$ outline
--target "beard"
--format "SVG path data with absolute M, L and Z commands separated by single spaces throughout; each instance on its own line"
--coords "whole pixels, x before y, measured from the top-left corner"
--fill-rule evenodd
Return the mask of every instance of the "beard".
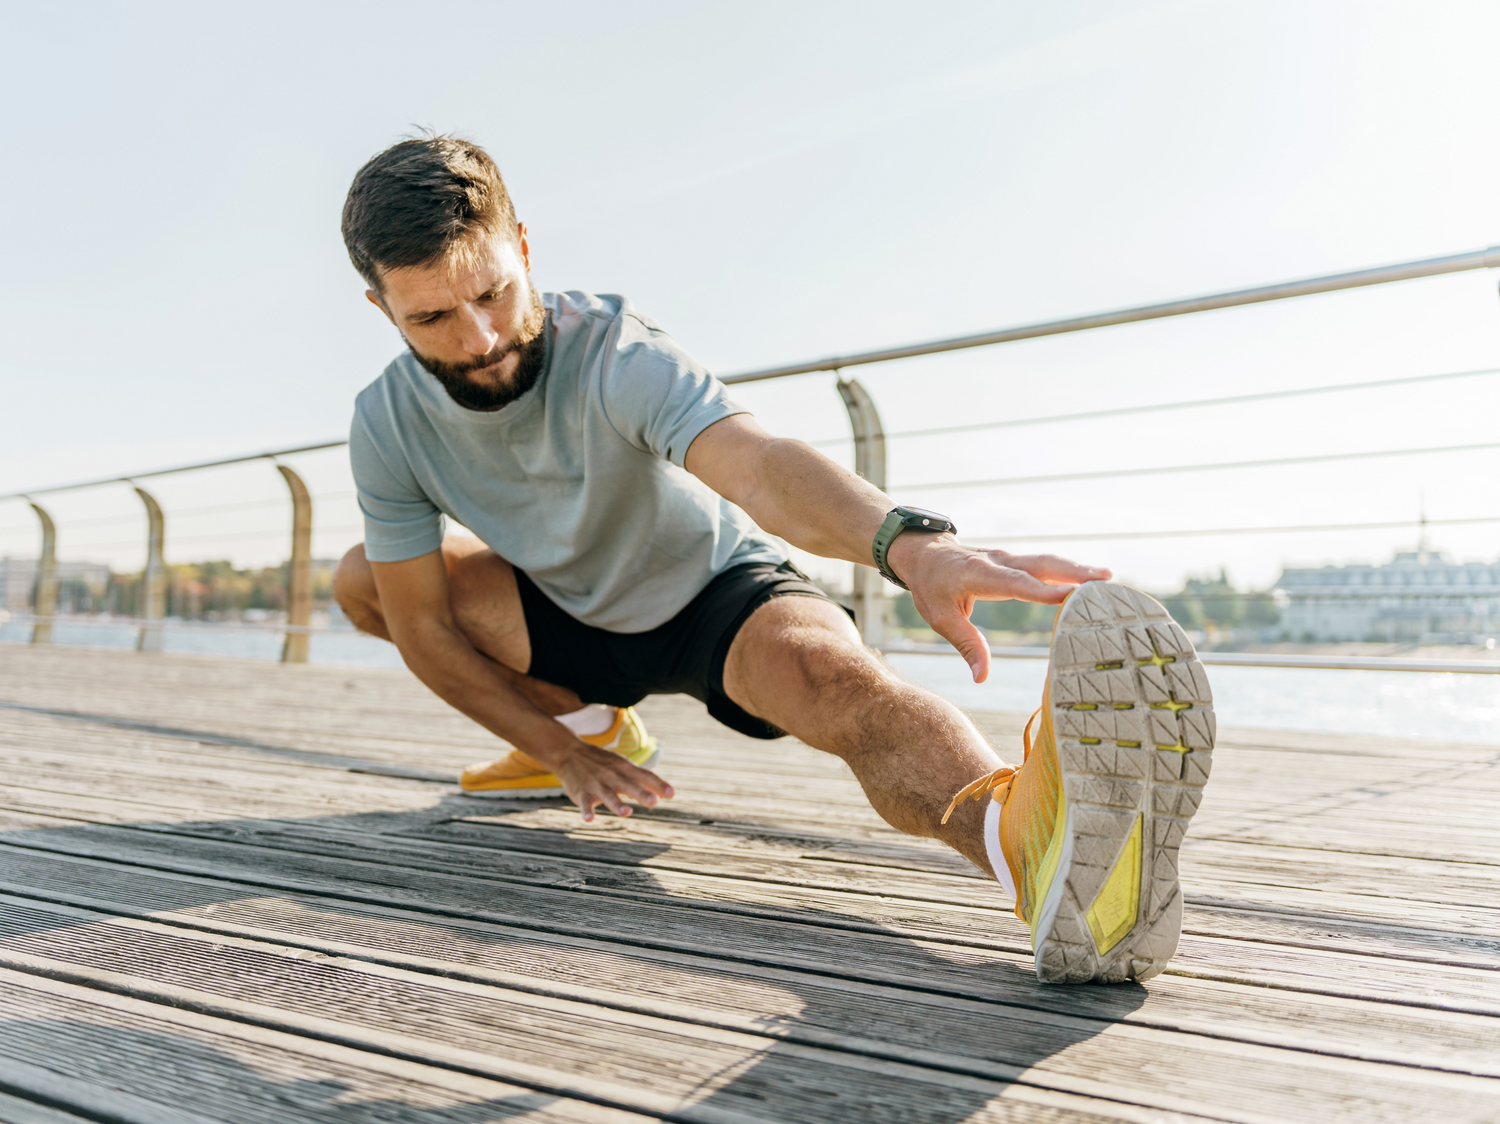
M 437 379 L 451 398 L 464 409 L 485 412 L 498 411 L 525 394 L 539 382 L 546 360 L 546 310 L 539 293 L 532 288 L 530 305 L 520 331 L 513 340 L 498 345 L 483 357 L 465 363 L 448 363 L 423 355 L 407 340 L 408 346 L 421 366 Z M 508 379 L 493 375 L 482 381 L 473 380 L 472 374 L 499 362 L 514 351 L 518 356 L 518 364 Z

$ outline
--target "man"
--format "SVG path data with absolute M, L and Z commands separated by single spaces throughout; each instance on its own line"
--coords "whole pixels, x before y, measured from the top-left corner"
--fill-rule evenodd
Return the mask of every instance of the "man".
M 756 738 L 792 735 L 847 762 L 875 809 L 898 830 L 940 839 L 1001 881 L 1032 930 L 1038 975 L 1047 980 L 1144 979 L 1160 971 L 1175 949 L 1180 923 L 1176 851 L 1206 779 L 1213 730 L 1207 683 L 1185 635 L 1150 597 L 1108 582 L 1109 573 L 1051 556 L 1020 556 L 963 547 L 942 515 L 907 509 L 801 442 L 773 437 L 661 329 L 620 297 L 536 292 L 529 279 L 529 244 L 495 164 L 479 146 L 448 137 L 406 140 L 375 157 L 356 174 L 343 213 L 343 238 L 372 302 L 398 329 L 409 347 L 359 396 L 349 445 L 367 536 L 341 563 L 335 590 L 353 623 L 396 644 L 411 670 L 446 701 L 517 748 L 500 760 L 467 769 L 461 783 L 473 795 L 567 794 L 588 821 L 600 805 L 621 816 L 673 796 L 632 706 L 649 693 L 691 693 L 722 723 Z M 989 647 L 968 617 L 977 598 L 1061 604 L 1047 689 L 1023 767 L 1005 766 L 960 710 L 896 677 L 862 644 L 846 613 L 794 568 L 774 536 L 821 556 L 868 564 L 910 588 L 917 610 L 985 679 Z M 443 538 L 444 515 L 478 536 Z

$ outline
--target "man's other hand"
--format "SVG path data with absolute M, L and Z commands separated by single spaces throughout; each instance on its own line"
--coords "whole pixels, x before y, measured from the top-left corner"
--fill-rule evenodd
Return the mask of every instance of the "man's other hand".
M 671 785 L 651 771 L 637 766 L 618 754 L 579 741 L 562 760 L 549 766 L 562 783 L 566 796 L 577 805 L 585 822 L 593 821 L 595 808 L 602 805 L 618 816 L 627 817 L 633 813 L 627 799 L 650 808 L 675 795 Z
M 990 668 L 990 650 L 984 634 L 969 619 L 977 600 L 1017 600 L 1046 604 L 1061 604 L 1076 585 L 1089 580 L 1108 580 L 1112 575 L 1108 569 L 1092 568 L 1052 555 L 1014 555 L 1001 550 L 982 550 L 965 546 L 950 534 L 935 535 L 907 532 L 896 537 L 887 558 L 892 568 L 909 586 L 917 611 L 935 631 L 954 646 L 970 666 L 975 683 L 985 682 Z

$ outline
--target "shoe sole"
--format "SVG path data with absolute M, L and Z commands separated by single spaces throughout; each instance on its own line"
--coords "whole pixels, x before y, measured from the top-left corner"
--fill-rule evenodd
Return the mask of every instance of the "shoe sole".
M 1040 908 L 1034 941 L 1036 972 L 1044 982 L 1146 980 L 1160 972 L 1175 953 L 1181 929 L 1182 896 L 1178 880 L 1178 851 L 1211 770 L 1215 725 L 1207 676 L 1188 637 L 1161 604 L 1139 591 L 1109 581 L 1081 585 L 1061 608 L 1052 639 L 1048 694 L 1065 801 L 1065 819 L 1048 852 L 1056 851 L 1056 870 Z
M 461 794 L 472 798 L 513 800 L 522 799 L 539 799 L 565 796 L 565 790 L 560 786 L 544 787 L 500 789 L 491 789 L 478 791 L 460 790 Z M 661 757 L 661 751 L 658 745 L 653 744 L 651 751 L 644 761 L 635 762 L 640 768 L 652 769 Z

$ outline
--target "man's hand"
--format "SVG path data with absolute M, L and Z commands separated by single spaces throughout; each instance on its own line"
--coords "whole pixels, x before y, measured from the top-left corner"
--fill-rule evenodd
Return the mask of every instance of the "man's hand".
M 627 817 L 633 813 L 626 799 L 653 808 L 662 799 L 670 799 L 675 793 L 671 785 L 651 771 L 635 765 L 621 755 L 578 741 L 555 761 L 545 763 L 561 781 L 566 794 L 579 808 L 584 822 L 592 822 L 596 807 L 602 805 L 618 816 Z
M 1088 567 L 1051 555 L 1013 555 L 1000 550 L 982 550 L 964 546 L 949 534 L 935 535 L 908 531 L 897 536 L 887 557 L 890 566 L 909 586 L 915 607 L 932 628 L 956 648 L 970 666 L 975 683 L 983 683 L 989 674 L 990 654 L 986 637 L 969 619 L 976 601 L 1011 599 L 1044 604 L 1060 604 L 1079 582 L 1110 579 L 1110 570 Z
M 688 448 L 685 467 L 721 495 L 743 508 L 762 528 L 811 553 L 870 566 L 872 540 L 895 501 L 874 486 L 802 442 L 772 437 L 747 413 L 720 420 L 703 431 Z M 976 601 L 1012 599 L 1051 604 L 1061 603 L 1076 583 L 1111 577 L 1109 570 L 1086 567 L 1051 555 L 1011 555 L 999 550 L 984 551 L 963 546 L 951 535 L 909 531 L 896 536 L 887 558 L 891 567 L 910 587 L 918 613 L 965 657 L 977 683 L 987 678 L 991 656 L 982 632 L 967 619 Z

